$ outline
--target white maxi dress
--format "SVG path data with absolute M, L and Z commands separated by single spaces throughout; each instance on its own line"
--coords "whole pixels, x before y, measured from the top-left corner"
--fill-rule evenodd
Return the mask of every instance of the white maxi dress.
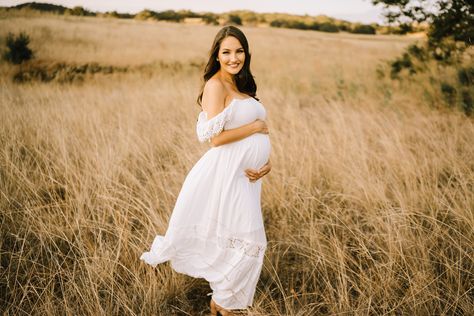
M 251 183 L 244 170 L 248 168 L 259 169 L 268 161 L 271 149 L 270 140 L 268 134 L 256 133 L 241 140 L 211 148 L 203 155 L 188 173 L 178 196 L 164 236 L 156 235 L 150 249 L 139 258 L 153 267 L 168 260 L 175 271 L 208 281 L 212 290 L 212 297 L 217 304 L 227 309 L 243 309 L 252 305 L 256 287 L 262 268 L 263 258 L 267 243 L 261 211 L 261 192 L 262 178 Z M 224 130 L 236 128 L 259 119 L 266 120 L 266 110 L 260 102 L 253 98 L 240 99 L 234 98 L 224 110 L 214 117 L 207 119 L 207 113 L 203 111 L 199 113 L 196 130 L 199 141 L 204 142 Z

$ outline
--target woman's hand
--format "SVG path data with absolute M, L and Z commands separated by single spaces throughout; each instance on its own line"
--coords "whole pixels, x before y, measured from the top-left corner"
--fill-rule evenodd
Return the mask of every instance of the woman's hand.
M 268 127 L 265 121 L 263 120 L 258 119 L 253 122 L 253 123 L 256 134 L 257 133 L 269 134 Z
M 258 170 L 250 169 L 246 169 L 245 172 L 247 177 L 249 178 L 250 182 L 254 182 L 256 181 L 270 172 L 271 168 L 271 163 L 269 159 L 268 161 L 263 167 Z

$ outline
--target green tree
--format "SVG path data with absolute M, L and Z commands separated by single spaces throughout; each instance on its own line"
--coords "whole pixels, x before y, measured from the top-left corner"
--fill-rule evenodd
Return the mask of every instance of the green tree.
M 469 116 L 473 114 L 473 92 L 471 86 L 471 64 L 463 69 L 463 58 L 465 50 L 473 44 L 474 30 L 474 2 L 470 0 L 371 0 L 375 4 L 384 4 L 386 11 L 385 15 L 389 22 L 398 22 L 399 25 L 425 22 L 429 24 L 427 43 L 422 46 L 410 45 L 403 55 L 391 63 L 391 78 L 397 78 L 400 72 L 406 69 L 410 75 L 425 70 L 431 57 L 438 63 L 438 70 L 447 67 L 453 67 L 458 73 L 458 84 L 448 78 L 442 78 L 443 81 L 432 80 L 433 83 L 439 82 L 439 87 L 445 104 L 450 107 L 460 105 L 465 114 Z
M 20 64 L 25 61 L 30 60 L 33 56 L 33 52 L 28 46 L 30 40 L 28 35 L 22 31 L 16 38 L 12 33 L 8 33 L 6 40 L 7 50 L 3 55 L 3 59 L 11 63 L 16 64 Z
M 468 45 L 472 45 L 474 34 L 474 2 L 471 0 L 418 0 L 414 1 L 408 0 L 371 0 L 375 4 L 383 4 L 386 10 L 385 15 L 389 23 L 397 22 L 401 24 L 407 24 L 411 22 L 427 22 L 431 25 L 428 34 L 428 42 L 431 47 L 438 47 L 446 38 L 451 38 L 456 41 L 460 41 Z

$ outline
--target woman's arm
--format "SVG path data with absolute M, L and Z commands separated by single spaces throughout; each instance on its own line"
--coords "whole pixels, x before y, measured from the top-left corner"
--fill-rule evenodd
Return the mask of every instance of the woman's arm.
M 210 139 L 211 146 L 214 147 L 233 142 L 240 140 L 249 136 L 255 133 L 261 133 L 268 134 L 268 129 L 265 122 L 261 120 L 257 120 L 253 122 L 234 129 L 227 130 L 223 130 L 222 132 L 215 136 Z
M 224 103 L 226 97 L 225 88 L 219 80 L 215 79 L 210 79 L 204 86 L 202 101 L 202 108 L 206 113 L 206 119 L 211 120 L 225 110 Z M 253 134 L 259 132 L 268 134 L 268 129 L 265 122 L 261 120 L 257 120 L 253 122 L 235 129 L 225 130 L 221 130 L 218 134 L 214 132 L 214 136 L 207 135 L 200 138 L 204 140 L 208 137 L 210 144 L 214 147 L 240 140 Z M 224 126 L 220 126 L 221 129 Z

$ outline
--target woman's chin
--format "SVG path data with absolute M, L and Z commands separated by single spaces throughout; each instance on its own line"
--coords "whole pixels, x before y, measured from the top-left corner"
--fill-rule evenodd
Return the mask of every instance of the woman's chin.
M 237 69 L 232 68 L 228 68 L 226 69 L 230 74 L 234 75 L 238 74 L 242 68 L 235 68 Z

